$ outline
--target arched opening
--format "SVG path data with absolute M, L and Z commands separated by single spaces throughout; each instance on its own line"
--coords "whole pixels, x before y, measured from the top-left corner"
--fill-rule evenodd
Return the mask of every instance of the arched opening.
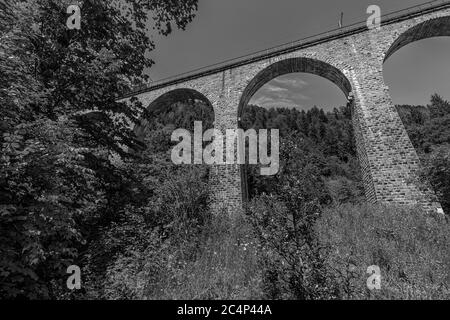
M 398 37 L 396 41 L 392 44 L 388 51 L 386 52 L 384 62 L 395 53 L 403 47 L 413 42 L 429 38 L 435 37 L 450 36 L 450 16 L 446 16 L 428 20 L 417 25 L 409 29 Z
M 450 52 L 450 17 L 441 17 L 423 22 L 409 29 L 399 36 L 386 53 L 383 66 L 383 77 L 389 88 L 390 94 L 411 141 L 421 161 L 419 175 L 422 183 L 431 183 L 432 188 L 444 210 L 448 215 L 450 208 L 450 177 L 446 168 L 450 167 L 450 102 L 450 66 L 448 59 Z
M 341 145 L 344 136 L 353 140 L 351 117 L 352 100 L 347 100 L 351 96 L 352 88 L 350 82 L 340 70 L 325 62 L 309 58 L 291 58 L 274 63 L 258 73 L 250 82 L 244 91 L 240 101 L 238 112 L 238 127 L 247 130 L 252 126 L 252 122 L 249 118 L 259 118 L 264 119 L 268 129 L 280 129 L 280 150 L 287 147 L 283 145 L 288 139 L 283 139 L 283 130 L 287 127 L 286 133 L 291 129 L 296 135 L 293 139 L 305 140 L 304 147 L 311 149 L 311 155 L 320 158 L 323 154 L 326 159 L 321 171 L 334 171 L 328 160 L 335 156 L 336 150 L 340 150 L 341 159 L 336 155 L 336 162 L 342 162 L 344 158 L 353 153 L 356 161 L 356 148 L 351 141 L 345 146 Z M 328 109 L 323 105 L 315 105 L 314 101 L 308 101 L 308 108 L 304 110 L 294 107 L 285 106 L 281 103 L 274 104 L 274 108 L 269 110 L 252 105 L 253 97 L 258 96 L 258 91 L 275 81 L 284 82 L 290 81 L 289 77 L 294 78 L 302 75 L 306 76 L 309 80 L 318 83 L 316 78 L 320 78 L 328 87 L 337 87 L 340 92 L 339 100 L 334 94 L 333 108 Z M 253 179 L 254 173 L 248 174 L 252 168 L 246 164 L 241 166 L 242 201 L 246 201 L 253 195 L 252 182 L 247 178 Z M 327 143 L 321 143 L 320 139 L 333 141 L 337 144 L 327 149 Z M 278 87 L 273 90 L 288 90 L 284 87 Z M 342 149 L 353 148 L 353 150 L 347 152 Z M 347 115 L 346 126 L 342 124 Z M 314 133 L 311 138 L 310 132 Z M 281 97 L 283 93 L 276 96 Z M 346 109 L 348 114 L 344 114 Z M 280 157 L 280 162 L 284 161 Z M 340 167 L 337 163 L 335 167 Z
M 275 63 L 261 71 L 255 76 L 247 86 L 244 91 L 241 98 L 238 109 L 238 117 L 240 118 L 245 108 L 252 97 L 264 84 L 277 77 L 290 73 L 308 73 L 320 76 L 329 80 L 338 86 L 347 98 L 352 90 L 350 82 L 342 72 L 335 67 L 325 62 L 319 60 L 308 58 L 290 58 Z
M 142 146 L 139 150 L 135 150 L 137 157 L 133 164 L 144 179 L 143 184 L 148 190 L 141 195 L 155 203 L 155 212 L 163 216 L 160 220 L 169 224 L 175 221 L 174 225 L 182 227 L 201 226 L 208 222 L 211 216 L 208 204 L 210 189 L 210 167 L 194 161 L 194 144 L 195 134 L 203 134 L 208 129 L 214 128 L 214 111 L 211 103 L 204 95 L 194 89 L 176 89 L 163 94 L 150 103 L 142 117 L 141 124 L 134 129 L 136 135 Z M 174 160 L 174 152 L 183 160 L 185 155 L 189 156 L 189 161 L 179 163 Z M 196 121 L 201 122 L 201 132 L 197 132 L 199 126 L 193 127 Z M 189 148 L 177 149 L 180 145 L 189 145 Z M 184 133 L 173 138 L 173 134 L 180 131 Z
M 163 94 L 148 105 L 142 119 L 141 124 L 135 127 L 135 134 L 142 141 L 146 131 L 154 129 L 150 125 L 155 125 L 155 121 L 162 120 L 161 125 L 178 128 L 182 128 L 193 131 L 194 121 L 202 121 L 204 130 L 208 129 L 213 127 L 214 119 L 214 110 L 210 101 L 201 93 L 192 89 L 183 88 L 173 90 Z M 157 119 L 162 115 L 165 119 Z

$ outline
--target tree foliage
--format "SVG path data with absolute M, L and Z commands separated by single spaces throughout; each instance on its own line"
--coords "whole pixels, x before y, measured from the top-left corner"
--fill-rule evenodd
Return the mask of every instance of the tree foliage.
M 42 0 L 13 1 L 7 0 L 0 3 L 0 100 L 2 111 L 0 143 L 2 148 L 0 176 L 0 227 L 1 233 L 0 292 L 3 297 L 56 298 L 65 287 L 65 269 L 71 264 L 82 263 L 87 246 L 98 236 L 102 225 L 111 222 L 132 199 L 130 195 L 133 186 L 125 167 L 118 167 L 113 160 L 115 155 L 125 159 L 129 156 L 127 149 L 136 147 L 139 143 L 130 128 L 139 122 L 142 106 L 135 102 L 130 106 L 117 100 L 118 96 L 147 81 L 146 69 L 154 63 L 145 54 L 155 46 L 148 33 L 152 18 L 154 28 L 166 36 L 175 27 L 184 29 L 194 16 L 198 4 L 195 0 L 171 2 L 165 1 L 122 1 L 88 0 L 80 1 L 82 16 L 81 30 L 68 30 L 66 9 L 70 1 Z
M 424 183 L 430 183 L 436 193 L 441 204 L 448 215 L 450 211 L 450 185 L 449 172 L 450 164 L 449 160 L 450 140 L 450 103 L 437 94 L 433 94 L 430 104 L 426 106 L 396 106 L 411 140 L 421 160 L 422 164 L 421 176 Z
M 321 109 L 314 107 L 308 111 L 293 109 L 285 109 L 281 108 L 268 110 L 255 106 L 248 106 L 243 116 L 242 127 L 246 129 L 252 128 L 257 130 L 265 128 L 280 130 L 280 139 L 282 143 L 280 151 L 281 167 L 280 174 L 274 178 L 259 176 L 259 165 L 247 165 L 249 190 L 250 198 L 263 193 L 276 193 L 278 189 L 276 181 L 290 178 L 293 173 L 297 172 L 306 166 L 315 168 L 315 177 L 324 183 L 328 201 L 343 202 L 355 202 L 361 200 L 363 190 L 357 157 L 349 106 L 339 108 L 335 108 L 333 112 L 326 113 Z M 282 165 L 288 163 L 287 167 Z

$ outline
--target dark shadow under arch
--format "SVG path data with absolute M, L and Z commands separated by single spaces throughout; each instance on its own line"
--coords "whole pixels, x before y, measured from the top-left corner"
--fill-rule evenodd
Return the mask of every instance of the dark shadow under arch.
M 346 76 L 337 68 L 325 62 L 316 59 L 301 57 L 290 58 L 276 62 L 259 72 L 250 82 L 244 90 L 239 103 L 238 110 L 238 127 L 242 129 L 241 119 L 244 112 L 245 108 L 252 97 L 262 86 L 276 77 L 290 73 L 308 73 L 323 77 L 324 78 L 329 80 L 335 84 L 342 90 L 345 97 L 348 97 L 352 91 L 352 87 L 350 82 Z M 248 200 L 248 191 L 246 165 L 240 165 L 241 184 L 242 192 L 242 199 L 244 203 Z
M 403 47 L 413 42 L 433 37 L 450 36 L 450 16 L 431 19 L 421 23 L 409 29 L 400 35 L 397 39 L 391 46 L 388 50 L 385 55 L 384 62 L 392 55 Z

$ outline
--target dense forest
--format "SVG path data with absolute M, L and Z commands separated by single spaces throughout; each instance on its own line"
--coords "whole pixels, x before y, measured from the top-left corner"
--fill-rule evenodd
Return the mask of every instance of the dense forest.
M 66 2 L 55 0 L 7 1 L 0 2 L 0 102 L 2 113 L 0 125 L 0 297 L 4 299 L 409 299 L 449 299 L 450 229 L 446 216 L 424 213 L 421 208 L 365 204 L 351 123 L 351 110 L 346 106 L 327 113 L 317 107 L 307 111 L 247 107 L 241 123 L 246 128 L 279 128 L 281 133 L 280 173 L 272 177 L 261 177 L 254 166 L 248 166 L 249 199 L 243 213 L 232 219 L 226 214 L 212 215 L 210 208 L 210 169 L 204 165 L 180 166 L 171 161 L 171 134 L 176 127 L 192 130 L 194 120 L 203 121 L 203 130 L 213 126 L 214 116 L 212 108 L 196 100 L 180 101 L 161 110 L 148 110 L 135 98 L 126 103 L 117 100 L 120 96 L 148 80 L 145 72 L 153 63 L 145 52 L 155 46 L 147 29 L 148 12 L 153 12 L 154 30 L 165 36 L 176 28 L 184 29 L 195 16 L 197 0 L 184 0 L 176 6 L 166 1 L 83 1 L 83 27 L 79 30 L 67 30 Z M 432 185 L 447 213 L 449 206 L 450 158 L 449 154 L 450 116 L 449 103 L 434 94 L 428 107 L 400 106 L 398 110 L 423 163 L 423 181 Z M 371 291 L 367 286 L 367 267 L 379 265 L 382 276 L 381 290 Z M 73 264 L 81 268 L 81 289 L 70 290 L 67 285 L 67 268 Z
M 361 202 L 363 193 L 351 120 L 351 111 L 349 106 L 336 108 L 332 112 L 326 113 L 321 109 L 314 107 L 306 112 L 295 109 L 272 109 L 268 110 L 255 106 L 248 106 L 243 117 L 242 125 L 244 129 L 279 128 L 283 143 L 298 146 L 306 158 L 316 165 L 318 174 L 323 178 L 327 196 L 323 196 L 338 203 L 349 202 Z M 448 155 L 450 143 L 450 103 L 435 93 L 431 98 L 430 104 L 426 106 L 416 106 L 402 105 L 396 106 L 398 112 L 424 167 L 422 174 L 424 183 L 430 182 L 446 212 L 450 212 L 449 202 L 450 198 L 450 177 L 445 169 L 448 165 Z M 259 176 L 255 166 L 249 168 L 249 192 L 251 197 L 263 193 L 272 193 L 277 190 L 271 178 Z M 290 159 L 290 149 L 286 149 L 287 153 L 280 156 L 281 159 Z M 276 178 L 284 179 L 283 173 Z
M 242 128 L 247 129 L 252 128 L 256 129 L 267 128 L 280 130 L 281 148 L 280 146 L 281 172 L 274 178 L 259 175 L 258 166 L 248 166 L 248 185 L 250 198 L 263 193 L 272 194 L 279 190 L 276 183 L 285 179 L 285 175 L 290 175 L 299 166 L 303 166 L 308 162 L 314 165 L 315 174 L 321 177 L 323 184 L 319 190 L 324 190 L 320 197 L 322 204 L 350 202 L 357 202 L 362 199 L 363 191 L 356 153 L 351 117 L 351 111 L 349 106 L 337 108 L 331 113 L 326 113 L 321 109 L 314 107 L 307 111 L 299 111 L 295 109 L 266 109 L 250 105 L 246 110 L 242 118 Z

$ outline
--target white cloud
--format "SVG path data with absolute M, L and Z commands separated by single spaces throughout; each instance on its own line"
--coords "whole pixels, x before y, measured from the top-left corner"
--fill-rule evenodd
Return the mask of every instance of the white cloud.
M 289 74 L 274 79 L 262 86 L 258 91 L 251 99 L 250 104 L 252 104 L 267 108 L 276 107 L 284 107 L 288 108 L 303 107 L 304 101 L 308 101 L 312 99 L 305 93 L 305 88 L 309 83 L 299 77 L 298 74 Z
M 289 90 L 289 89 L 277 86 L 270 84 L 266 84 L 268 85 L 264 86 L 264 90 L 272 92 L 288 92 Z
M 276 78 L 270 82 L 278 84 L 280 86 L 288 87 L 293 88 L 302 88 L 307 87 L 308 83 L 302 79 L 298 78 L 298 76 L 290 74 L 291 75 Z
M 263 106 L 267 103 L 272 103 L 274 100 L 266 96 L 263 95 L 258 97 L 253 97 L 250 102 L 250 104 L 254 104 L 259 106 Z

